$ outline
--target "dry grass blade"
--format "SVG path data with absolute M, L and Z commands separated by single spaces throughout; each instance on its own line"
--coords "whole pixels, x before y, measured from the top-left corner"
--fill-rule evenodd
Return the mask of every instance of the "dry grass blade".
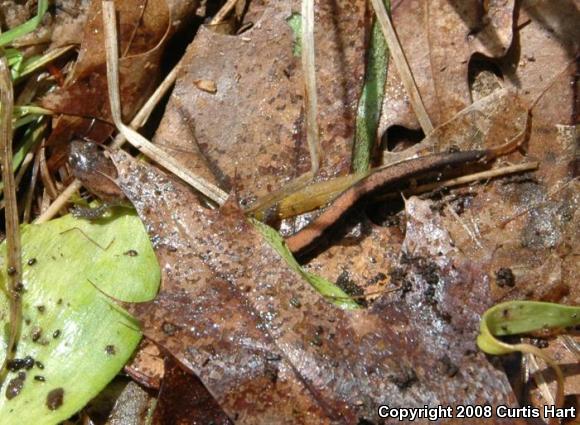
M 390 50 L 392 59 L 399 73 L 404 86 L 410 99 L 411 104 L 423 131 L 426 136 L 433 131 L 433 126 L 424 105 L 409 65 L 395 31 L 390 18 L 387 13 L 382 0 L 371 0 L 374 9 L 379 23 Z
M 6 241 L 7 253 L 6 268 L 8 288 L 6 288 L 10 299 L 10 321 L 8 343 L 4 360 L 0 369 L 0 377 L 2 377 L 7 363 L 13 356 L 20 331 L 21 309 L 22 274 L 20 233 L 14 173 L 12 161 L 13 157 L 12 148 L 13 89 L 10 71 L 5 57 L 1 57 L 0 62 L 0 105 L 1 109 L 0 122 L 0 148 L 2 159 L 2 176 L 4 184 L 6 232 Z
M 22 223 L 29 223 L 31 215 L 33 199 L 37 181 L 38 179 L 40 164 L 40 155 L 38 155 L 39 148 L 36 151 L 35 157 L 28 188 L 26 192 L 23 216 Z
M 225 18 L 234 8 L 238 2 L 238 0 L 228 0 L 222 7 L 212 20 L 211 19 L 210 25 L 216 25 L 221 23 Z
M 431 183 L 419 186 L 412 190 L 404 193 L 407 195 L 413 195 L 431 191 L 435 189 L 452 187 L 478 181 L 486 180 L 506 175 L 529 171 L 537 169 L 540 163 L 536 162 L 528 162 L 530 163 L 517 164 L 471 174 L 455 178 L 440 182 Z
M 317 97 L 315 71 L 314 25 L 314 0 L 302 0 L 302 64 L 305 81 L 305 107 L 307 112 L 306 117 L 306 132 L 311 161 L 311 172 L 315 175 L 318 171 L 321 159 L 321 149 L 319 141 L 319 131 L 317 121 Z
M 105 44 L 107 63 L 107 77 L 112 116 L 116 126 L 129 142 L 147 156 L 196 189 L 218 205 L 222 205 L 227 199 L 227 193 L 204 179 L 183 168 L 176 159 L 146 139 L 137 132 L 122 122 L 121 114 L 118 69 L 118 53 L 116 19 L 114 4 L 111 0 L 103 0 L 102 6 L 105 35 Z

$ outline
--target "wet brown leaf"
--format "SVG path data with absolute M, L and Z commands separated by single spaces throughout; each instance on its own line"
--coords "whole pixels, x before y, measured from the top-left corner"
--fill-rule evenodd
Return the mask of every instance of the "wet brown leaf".
M 504 376 L 476 352 L 474 343 L 480 313 L 485 309 L 487 296 L 479 267 L 463 257 L 452 247 L 444 229 L 438 227 L 437 216 L 431 213 L 428 205 L 419 204 L 408 212 L 415 221 L 408 229 L 418 242 L 406 242 L 406 258 L 401 275 L 412 282 L 406 293 L 382 297 L 369 311 L 344 312 L 329 304 L 285 264 L 245 219 L 233 201 L 219 211 L 204 209 L 187 189 L 146 165 L 139 163 L 120 153 L 115 156 L 119 171 L 119 184 L 133 202 L 148 227 L 163 271 L 163 289 L 155 301 L 134 306 L 133 311 L 143 322 L 145 334 L 174 355 L 184 367 L 197 375 L 229 416 L 243 423 L 267 423 L 269 417 L 284 418 L 289 423 L 351 423 L 363 418 L 375 420 L 377 404 L 408 406 L 467 403 L 513 404 L 514 400 Z
M 208 392 L 198 378 L 187 371 L 171 357 L 167 357 L 165 363 L 166 372 L 159 395 L 152 423 L 156 425 L 201 425 L 206 424 L 227 425 L 232 423 L 221 409 L 219 405 Z

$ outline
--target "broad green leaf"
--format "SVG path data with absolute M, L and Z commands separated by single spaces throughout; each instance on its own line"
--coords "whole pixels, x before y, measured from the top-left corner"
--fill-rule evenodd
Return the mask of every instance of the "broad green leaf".
M 254 219 L 249 219 L 252 223 L 265 239 L 285 261 L 292 270 L 299 274 L 307 281 L 323 296 L 331 303 L 343 309 L 358 309 L 360 307 L 352 298 L 333 283 L 315 274 L 304 270 L 296 260 L 291 252 L 287 247 L 283 239 L 276 230 L 261 222 Z
M 531 332 L 543 329 L 574 326 L 580 324 L 580 307 L 576 307 L 544 302 L 528 301 L 510 301 L 493 306 L 484 313 L 480 325 L 480 333 L 477 338 L 477 343 L 480 349 L 486 353 L 496 355 L 509 353 L 517 350 L 510 345 L 497 340 L 494 336 L 505 336 Z
M 146 232 L 139 218 L 127 209 L 117 209 L 107 218 L 91 222 L 67 216 L 40 225 L 26 225 L 22 227 L 23 262 L 23 320 L 21 336 L 15 357 L 21 359 L 29 356 L 45 365 L 42 369 L 36 365 L 30 369 L 21 369 L 26 375 L 21 391 L 9 400 L 6 395 L 15 392 L 7 387 L 14 384 L 19 372 L 9 372 L 0 389 L 0 425 L 27 424 L 55 424 L 71 416 L 101 391 L 126 363 L 141 338 L 137 323 L 110 298 L 134 302 L 152 299 L 157 292 L 160 279 L 160 270 Z M 5 357 L 7 340 L 8 301 L 5 290 L 6 276 L 2 273 L 0 277 L 0 306 L 3 334 L 0 343 L 0 356 Z M 35 376 L 43 376 L 44 382 L 35 380 Z M 5 244 L 0 249 L 4 258 Z M 63 403 L 58 407 L 60 394 Z

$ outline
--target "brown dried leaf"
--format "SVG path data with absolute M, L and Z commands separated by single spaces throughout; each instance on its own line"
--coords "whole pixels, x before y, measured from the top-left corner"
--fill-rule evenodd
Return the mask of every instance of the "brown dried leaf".
M 514 1 L 501 1 L 481 2 L 474 0 L 467 1 L 439 0 L 426 2 L 419 0 L 408 0 L 393 3 L 392 12 L 394 26 L 404 50 L 429 115 L 435 126 L 449 120 L 456 114 L 471 103 L 468 81 L 468 67 L 471 56 L 476 52 L 492 57 L 501 57 L 507 52 L 512 40 L 512 20 Z M 393 125 L 401 125 L 407 128 L 419 128 L 417 121 L 411 108 L 408 99 L 397 72 L 391 64 L 389 68 L 381 118 L 380 134 Z
M 219 405 L 203 385 L 199 379 L 186 370 L 172 357 L 166 357 L 165 366 L 166 372 L 159 395 L 153 418 L 153 425 L 180 425 L 203 424 L 227 425 L 232 423 L 221 409 Z
M 287 181 L 308 171 L 310 162 L 303 132 L 303 82 L 300 57 L 293 54 L 294 36 L 287 19 L 300 10 L 300 2 L 286 0 L 269 3 L 251 29 L 236 37 L 224 35 L 202 28 L 189 48 L 184 61 L 183 73 L 178 81 L 155 139 L 160 144 L 182 152 L 183 163 L 206 177 L 212 171 L 222 188 L 231 188 L 234 175 L 242 201 L 248 202 L 279 188 Z M 316 3 L 315 49 L 317 54 L 318 118 L 324 155 L 321 175 L 328 176 L 348 173 L 353 140 L 355 114 L 364 74 L 366 40 L 370 22 L 367 2 L 362 0 L 324 0 Z M 217 84 L 217 94 L 197 90 L 195 80 L 211 80 Z
M 165 373 L 164 358 L 158 346 L 146 339 L 143 339 L 130 362 L 125 366 L 124 371 L 134 380 L 144 387 L 155 389 L 159 389 Z

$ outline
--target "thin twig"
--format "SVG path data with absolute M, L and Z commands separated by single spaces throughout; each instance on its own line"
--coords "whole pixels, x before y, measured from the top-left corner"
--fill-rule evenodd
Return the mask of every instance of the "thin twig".
M 430 134 L 433 130 L 433 126 L 428 115 L 404 52 L 394 29 L 390 18 L 381 0 L 371 0 L 374 9 L 379 23 L 381 27 L 391 53 L 391 55 L 409 97 L 411 104 L 423 131 L 426 136 Z
M 58 191 L 55 185 L 49 170 L 46 162 L 45 147 L 45 143 L 44 140 L 38 153 L 40 156 L 40 173 L 41 179 L 46 190 L 51 200 L 56 198 L 58 195 Z
M 6 231 L 6 249 L 7 253 L 6 270 L 8 286 L 7 290 L 10 300 L 10 320 L 8 341 L 5 358 L 0 368 L 0 382 L 7 363 L 14 356 L 21 326 L 21 303 L 22 281 L 21 246 L 19 221 L 13 165 L 12 138 L 13 90 L 10 71 L 4 55 L 0 59 L 0 105 L 1 111 L 0 120 L 0 150 L 2 157 L 2 177 L 4 184 L 4 195 L 6 203 L 5 211 Z
M 200 192 L 208 198 L 219 205 L 225 204 L 228 194 L 208 181 L 186 169 L 172 156 L 157 146 L 153 144 L 137 132 L 123 123 L 121 115 L 121 104 L 119 88 L 118 57 L 116 18 L 114 3 L 110 0 L 103 0 L 102 4 L 105 39 L 105 46 L 107 62 L 107 78 L 112 118 L 119 131 L 124 134 L 128 141 L 141 152 L 165 168 Z
M 314 0 L 302 0 L 302 64 L 305 82 L 306 131 L 307 141 L 310 153 L 311 165 L 311 172 L 315 175 L 319 170 L 321 158 L 321 148 L 319 140 L 319 131 L 317 121 L 317 96 L 315 72 L 315 56 L 314 33 Z

